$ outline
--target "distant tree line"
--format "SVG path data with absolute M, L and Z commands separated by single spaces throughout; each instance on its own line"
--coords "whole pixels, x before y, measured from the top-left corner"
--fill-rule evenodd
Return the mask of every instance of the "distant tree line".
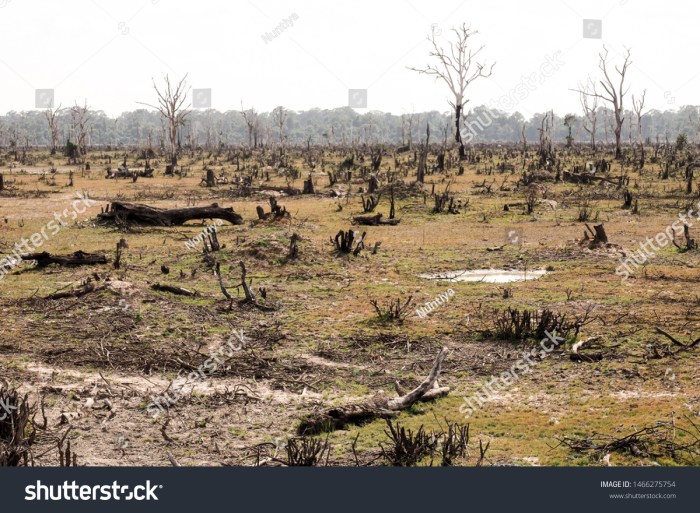
M 256 144 L 260 146 L 278 146 L 282 137 L 287 145 L 325 145 L 380 144 L 385 143 L 409 145 L 418 144 L 425 135 L 426 124 L 430 124 L 431 142 L 451 144 L 454 139 L 454 114 L 449 112 L 433 112 L 397 115 L 375 111 L 360 114 L 348 107 L 327 110 L 315 109 L 298 112 L 285 110 L 285 117 L 279 118 L 279 107 L 271 113 L 257 113 L 254 126 L 239 111 L 193 110 L 178 134 L 178 145 L 182 147 L 200 147 L 214 149 L 220 146 Z M 154 110 L 139 109 L 111 118 L 101 111 L 91 111 L 85 137 L 87 146 L 134 146 L 160 148 L 168 144 L 167 126 L 160 114 Z M 539 130 L 545 113 L 537 113 L 526 119 L 520 112 L 508 113 L 481 106 L 470 110 L 464 118 L 463 134 L 468 142 L 522 142 L 523 136 L 529 144 L 539 140 Z M 677 110 L 649 110 L 641 116 L 642 136 L 648 142 L 674 141 L 683 132 L 691 143 L 700 143 L 700 108 L 695 106 L 684 106 Z M 44 110 L 10 112 L 0 118 L 0 148 L 17 147 L 51 146 L 51 130 Z M 578 144 L 586 144 L 590 138 L 583 126 L 583 114 L 568 114 L 564 116 L 553 115 L 552 139 L 560 143 L 570 140 Z M 80 130 L 69 109 L 63 109 L 55 117 L 59 146 L 64 148 L 68 141 L 77 142 Z M 597 117 L 597 140 L 602 143 L 614 143 L 613 115 L 611 111 L 600 106 Z M 637 116 L 629 110 L 625 115 L 622 137 L 625 143 L 636 141 L 638 136 Z M 283 130 L 278 126 L 282 118 Z

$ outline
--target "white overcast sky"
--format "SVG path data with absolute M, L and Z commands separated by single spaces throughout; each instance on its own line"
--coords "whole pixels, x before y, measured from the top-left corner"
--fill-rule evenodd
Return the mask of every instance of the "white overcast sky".
M 411 71 L 406 66 L 423 67 L 429 60 L 426 36 L 434 29 L 446 36 L 450 27 L 466 22 L 479 31 L 478 42 L 486 46 L 481 55 L 488 62 L 496 62 L 492 77 L 474 82 L 469 90 L 470 105 L 498 106 L 497 98 L 515 88 L 523 76 L 537 72 L 546 58 L 558 51 L 565 64 L 509 110 L 522 112 L 525 116 L 552 108 L 559 113 L 580 111 L 577 94 L 568 90 L 597 70 L 597 54 L 605 43 L 619 57 L 624 45 L 632 48 L 633 65 L 628 75 L 632 93 L 647 89 L 647 107 L 663 110 L 700 102 L 700 66 L 696 54 L 700 41 L 697 25 L 700 8 L 696 2 L 673 0 L 556 0 L 532 1 L 502 0 L 363 0 L 347 2 L 316 0 L 185 1 L 181 0 L 0 0 L 0 113 L 34 109 L 34 88 L 55 88 L 55 104 L 87 101 L 92 108 L 114 115 L 141 107 L 136 102 L 155 102 L 150 78 L 180 77 L 187 73 L 191 87 L 212 89 L 212 107 L 222 111 L 252 106 L 263 112 L 280 105 L 296 110 L 347 106 L 349 88 L 368 89 L 368 109 L 396 113 L 448 110 L 446 86 Z M 602 19 L 602 39 L 583 39 L 583 19 Z M 268 44 L 261 37 L 294 13 L 299 19 Z

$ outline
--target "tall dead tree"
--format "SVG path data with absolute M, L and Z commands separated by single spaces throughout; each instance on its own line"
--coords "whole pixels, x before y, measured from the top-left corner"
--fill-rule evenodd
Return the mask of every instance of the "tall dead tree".
M 280 144 L 280 155 L 284 154 L 284 129 L 287 117 L 287 111 L 283 106 L 278 106 L 272 111 L 274 122 L 278 129 Z
M 486 65 L 474 60 L 484 47 L 472 48 L 471 39 L 479 33 L 463 23 L 461 27 L 451 29 L 455 36 L 455 40 L 449 42 L 448 49 L 441 47 L 436 38 L 436 31 L 432 32 L 428 39 L 432 46 L 429 56 L 437 60 L 437 65 L 428 64 L 424 69 L 408 68 L 419 73 L 434 76 L 446 83 L 454 96 L 453 100 L 448 101 L 455 113 L 455 140 L 459 145 L 459 153 L 460 159 L 465 158 L 465 149 L 461 134 L 464 106 L 469 101 L 466 97 L 466 90 L 473 81 L 481 77 L 487 77 L 491 75 L 494 64 L 487 69 Z
M 635 113 L 636 117 L 637 139 L 637 143 L 640 149 L 640 169 L 643 168 L 645 161 L 645 156 L 643 140 L 642 129 L 642 124 L 641 120 L 643 115 L 642 113 L 644 106 L 645 100 L 646 88 L 642 93 L 641 98 L 637 100 L 633 94 L 632 99 L 633 109 Z
M 590 138 L 591 149 L 595 152 L 596 146 L 596 132 L 597 116 L 599 97 L 594 95 L 588 94 L 595 91 L 594 85 L 590 78 L 585 86 L 580 86 L 580 101 L 584 113 L 583 124 L 584 130 L 589 134 Z
M 70 109 L 71 111 L 72 123 L 76 132 L 76 141 L 78 152 L 78 157 L 84 156 L 87 152 L 87 146 L 86 142 L 89 126 L 91 122 L 90 109 L 86 102 L 83 106 L 79 106 L 77 103 Z
M 613 127 L 616 147 L 615 158 L 619 160 L 622 156 L 621 139 L 621 135 L 624 119 L 623 100 L 628 91 L 624 86 L 626 75 L 628 68 L 632 63 L 630 59 L 630 50 L 627 48 L 622 65 L 614 65 L 613 68 L 617 74 L 616 78 L 609 69 L 611 65 L 608 59 L 609 50 L 603 45 L 603 50 L 599 55 L 599 67 L 603 74 L 599 82 L 604 92 L 599 92 L 594 89 L 593 92 L 579 91 L 589 96 L 595 96 L 609 103 L 612 107 L 615 123 Z
M 429 147 L 430 131 L 430 127 L 428 122 L 426 125 L 426 138 L 424 142 L 422 140 L 421 145 L 420 156 L 418 164 L 417 173 L 417 182 L 424 183 L 424 179 L 427 168 L 427 160 Z
M 49 128 L 51 140 L 51 155 L 55 155 L 58 146 L 59 132 L 59 123 L 58 116 L 62 110 L 61 104 L 56 108 L 49 108 L 46 110 L 44 112 Z
M 154 105 L 143 103 L 141 104 L 157 109 L 165 121 L 169 146 L 169 153 L 170 161 L 169 170 L 166 169 L 166 173 L 173 174 L 177 165 L 178 157 L 178 130 L 184 125 L 186 118 L 190 113 L 189 108 L 185 106 L 189 90 L 186 83 L 187 74 L 173 87 L 168 75 L 164 76 L 165 86 L 161 91 L 156 85 L 154 80 L 153 85 L 158 97 L 158 104 Z
M 241 103 L 241 114 L 246 124 L 248 132 L 248 145 L 251 149 L 257 146 L 258 114 L 254 108 L 244 110 Z
M 413 149 L 413 126 L 415 118 L 415 113 L 402 115 L 402 135 L 403 143 L 409 151 Z

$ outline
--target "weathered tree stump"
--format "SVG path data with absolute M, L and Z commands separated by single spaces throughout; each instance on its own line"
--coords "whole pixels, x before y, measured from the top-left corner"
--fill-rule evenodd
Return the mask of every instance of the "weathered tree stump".
M 297 233 L 293 233 L 290 239 L 290 243 L 289 250 L 287 257 L 289 260 L 298 258 L 298 248 L 297 243 L 300 239 Z
M 302 194 L 313 194 L 315 193 L 312 175 L 310 173 L 308 179 L 304 180 Z
M 589 225 L 585 223 L 588 232 L 584 232 L 584 241 L 589 241 L 589 248 L 593 249 L 594 248 L 608 244 L 608 238 L 603 225 L 604 224 L 594 225 L 592 230 Z M 593 238 L 591 239 L 589 236 L 589 231 Z

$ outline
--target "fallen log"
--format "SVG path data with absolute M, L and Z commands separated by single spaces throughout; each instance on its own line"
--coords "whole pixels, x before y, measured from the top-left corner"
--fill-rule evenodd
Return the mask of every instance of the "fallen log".
M 81 297 L 89 293 L 95 292 L 103 290 L 107 287 L 104 286 L 96 287 L 93 283 L 89 282 L 79 287 L 69 291 L 65 291 L 53 293 L 48 295 L 43 299 L 52 300 L 62 299 L 66 298 Z
M 190 296 L 190 297 L 199 295 L 196 291 L 192 291 L 188 289 L 170 285 L 156 283 L 151 285 L 151 289 L 157 291 L 168 292 L 177 295 Z
M 663 335 L 676 345 L 682 348 L 681 350 L 688 350 L 693 348 L 700 343 L 700 338 L 696 338 L 695 340 L 692 340 L 687 343 L 683 343 L 678 340 L 674 337 L 663 330 L 657 327 L 655 329 L 656 333 Z
M 51 264 L 57 264 L 63 266 L 70 266 L 93 265 L 103 264 L 107 263 L 107 259 L 105 255 L 101 253 L 87 253 L 79 250 L 71 254 L 65 255 L 53 255 L 47 252 L 33 253 L 21 256 L 22 260 L 29 261 L 33 260 L 37 262 L 37 267 L 45 267 Z
M 299 435 L 313 435 L 318 433 L 340 429 L 351 424 L 358 424 L 378 418 L 386 418 L 395 416 L 399 412 L 412 406 L 415 402 L 432 400 L 447 395 L 450 391 L 449 387 L 440 387 L 437 382 L 441 369 L 442 363 L 448 351 L 444 346 L 439 353 L 428 376 L 419 386 L 407 393 L 394 398 L 389 398 L 381 391 L 371 399 L 365 402 L 332 408 L 324 412 L 313 413 L 303 420 L 298 427 L 297 431 Z
M 163 209 L 141 204 L 136 204 L 120 202 L 112 202 L 107 211 L 98 214 L 98 221 L 117 224 L 131 222 L 144 225 L 179 226 L 190 220 L 215 219 L 221 219 L 236 225 L 244 224 L 242 216 L 234 212 L 232 207 L 226 208 L 220 207 L 215 203 L 209 206 L 168 209 Z
M 387 225 L 394 226 L 400 224 L 400 219 L 388 219 L 386 220 L 382 219 L 383 215 L 384 214 L 378 213 L 371 216 L 357 216 L 353 217 L 353 225 L 363 225 L 372 226 Z
M 603 355 L 601 352 L 585 353 L 579 352 L 594 342 L 598 341 L 602 337 L 598 336 L 594 336 L 587 339 L 576 342 L 571 349 L 570 358 L 572 361 L 583 362 L 588 362 L 599 361 L 603 359 Z

